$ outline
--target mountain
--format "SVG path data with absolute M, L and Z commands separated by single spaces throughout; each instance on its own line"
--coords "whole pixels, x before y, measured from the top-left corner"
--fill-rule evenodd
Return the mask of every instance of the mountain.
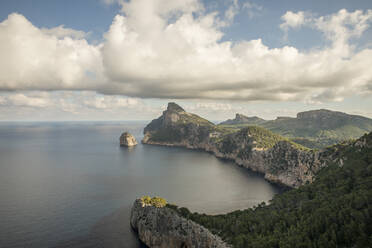
M 220 123 L 220 125 L 236 125 L 240 124 L 257 125 L 262 124 L 267 121 L 263 119 L 256 116 L 250 117 L 248 117 L 244 115 L 236 113 L 236 115 L 234 119 L 229 119 L 225 121 Z
M 323 151 L 324 157 L 328 160 L 323 168 L 317 172 L 313 183 L 304 185 L 297 189 L 293 189 L 275 196 L 268 204 L 262 203 L 252 209 L 238 210 L 227 214 L 217 215 L 211 215 L 192 213 L 187 209 L 172 205 L 168 207 L 174 210 L 181 216 L 205 227 L 214 233 L 219 235 L 225 241 L 236 248 L 253 247 L 261 248 L 268 247 L 349 247 L 372 247 L 372 132 L 354 141 L 347 142 L 330 147 Z M 344 161 L 338 164 L 334 161 Z
M 368 132 L 372 131 L 372 119 L 356 115 L 351 115 L 341 112 L 321 109 L 297 113 L 297 118 L 285 117 L 279 117 L 275 120 L 268 121 L 256 124 L 288 138 L 295 142 L 311 148 L 321 148 L 341 142 L 350 139 L 354 139 L 359 137 Z M 229 128 L 242 128 L 242 125 L 230 124 Z
M 192 149 L 201 149 L 212 153 L 217 157 L 232 160 L 237 164 L 244 167 L 263 174 L 267 180 L 286 185 L 290 187 L 298 187 L 309 182 L 313 182 L 313 177 L 318 170 L 324 166 L 326 159 L 321 151 L 314 151 L 287 139 L 264 128 L 256 126 L 250 126 L 240 129 L 236 129 L 226 128 L 220 125 L 216 125 L 194 114 L 189 113 L 175 103 L 169 103 L 167 110 L 163 112 L 162 116 L 154 120 L 145 127 L 143 143 L 147 144 L 184 147 Z
M 160 143 L 164 144 L 167 143 L 170 145 L 176 145 L 183 141 L 187 135 L 197 128 L 201 136 L 200 141 L 205 137 L 202 135 L 209 135 L 209 133 L 216 129 L 216 126 L 211 122 L 194 114 L 188 113 L 181 107 L 175 103 L 169 102 L 167 109 L 159 118 L 155 119 L 145 127 L 144 132 L 145 135 L 142 141 L 143 143 L 154 144 Z

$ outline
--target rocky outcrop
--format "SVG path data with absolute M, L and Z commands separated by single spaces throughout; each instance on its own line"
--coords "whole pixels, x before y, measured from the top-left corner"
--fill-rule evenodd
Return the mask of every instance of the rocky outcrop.
M 205 228 L 195 223 L 180 216 L 172 209 L 165 207 L 159 207 L 144 205 L 140 199 L 137 199 L 134 203 L 131 212 L 130 223 L 133 229 L 138 232 L 138 235 L 141 241 L 151 248 L 193 248 L 222 248 L 229 247 L 222 239 L 215 235 Z
M 255 127 L 247 127 L 235 132 L 212 123 L 196 115 L 188 113 L 183 109 L 174 103 L 171 103 L 161 117 L 151 122 L 144 130 L 144 139 L 141 141 L 146 144 L 150 144 L 172 146 L 179 146 L 194 149 L 201 149 L 212 153 L 216 156 L 220 158 L 232 160 L 239 165 L 252 170 L 264 174 L 265 178 L 270 181 L 292 187 L 298 187 L 304 184 L 312 182 L 315 174 L 321 168 L 332 158 L 328 150 L 316 151 L 310 150 L 290 141 L 263 128 Z
M 127 132 L 124 132 L 120 137 L 120 146 L 124 146 L 129 147 L 137 145 L 137 142 L 134 136 L 131 134 Z

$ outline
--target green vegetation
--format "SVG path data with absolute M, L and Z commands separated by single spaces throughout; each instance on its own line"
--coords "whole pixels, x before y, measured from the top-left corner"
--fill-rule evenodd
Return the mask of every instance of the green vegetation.
M 310 247 L 314 248 L 327 247 L 372 247 L 372 132 L 357 141 L 345 143 L 328 148 L 327 151 L 332 158 L 338 158 L 344 161 L 341 167 L 335 164 L 330 164 L 318 173 L 314 182 L 275 196 L 268 206 L 264 202 L 255 208 L 236 211 L 223 215 L 212 216 L 203 214 L 192 213 L 187 209 L 168 204 L 167 207 L 174 209 L 181 215 L 202 225 L 221 237 L 235 247 Z
M 271 148 L 280 141 L 286 140 L 286 139 L 279 135 L 275 134 L 272 132 L 268 130 L 261 127 L 255 126 L 248 126 L 248 127 L 241 129 L 238 133 L 238 135 L 246 136 L 250 137 L 256 142 L 255 146 L 258 148 L 268 149 Z
M 240 149 L 238 153 L 238 157 L 245 159 L 249 157 L 253 148 L 264 149 L 269 149 L 276 145 L 279 141 L 286 141 L 290 143 L 293 147 L 299 150 L 303 150 L 310 151 L 310 149 L 301 145 L 291 141 L 286 138 L 272 132 L 264 128 L 257 126 L 248 126 L 241 129 L 230 135 L 226 135 L 219 141 L 220 145 L 220 151 L 224 153 L 230 153 L 239 148 L 241 144 L 245 144 L 244 149 Z
M 161 128 L 157 130 L 152 132 L 150 140 L 152 141 L 159 142 L 180 142 L 182 139 L 183 135 L 180 130 L 181 129 L 173 128 Z
M 199 116 L 194 114 L 188 113 L 184 112 L 186 113 L 179 114 L 180 118 L 177 122 L 177 124 L 183 124 L 192 123 L 197 124 L 203 126 L 211 126 L 215 125 L 211 122 Z
M 339 112 L 326 110 L 316 110 L 299 113 L 297 118 L 279 118 L 275 120 L 261 122 L 257 122 L 256 125 L 263 127 L 292 140 L 294 142 L 310 148 L 323 148 L 327 146 L 335 144 L 348 139 L 357 138 L 368 132 L 372 131 L 372 120 L 361 116 L 351 115 Z M 237 130 L 249 126 L 249 124 L 240 123 L 233 125 L 219 125 L 222 127 L 232 130 Z
M 152 198 L 149 196 L 144 196 L 140 198 L 140 199 L 143 205 L 148 206 L 154 206 L 160 208 L 165 207 L 167 205 L 167 201 L 163 198 L 159 197 L 152 197 Z

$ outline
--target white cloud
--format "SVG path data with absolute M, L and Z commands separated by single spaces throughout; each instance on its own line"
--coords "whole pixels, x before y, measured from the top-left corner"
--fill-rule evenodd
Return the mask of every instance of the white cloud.
M 359 38 L 369 27 L 372 20 L 372 10 L 365 10 L 367 11 L 357 10 L 353 12 L 349 12 L 345 9 L 342 9 L 334 14 L 326 16 L 316 17 L 313 15 L 300 11 L 296 13 L 289 11 L 281 17 L 284 22 L 279 26 L 287 33 L 290 28 L 298 28 L 305 25 L 311 28 L 321 31 L 324 35 L 326 39 L 332 42 L 333 51 L 341 54 L 345 57 L 349 56 L 352 48 L 349 43 L 351 38 Z
M 41 31 L 45 34 L 49 35 L 54 36 L 59 39 L 67 37 L 70 37 L 74 39 L 85 39 L 88 34 L 82 31 L 72 29 L 68 28 L 65 28 L 64 25 L 61 25 L 50 29 L 44 28 L 41 29 Z
M 290 28 L 298 28 L 304 24 L 305 24 L 305 13 L 302 11 L 295 13 L 291 11 L 287 11 L 281 18 L 284 22 L 280 25 L 280 28 L 284 30 L 288 30 Z
M 22 106 L 39 107 L 39 108 L 43 107 L 47 107 L 50 105 L 50 101 L 49 99 L 45 99 L 34 97 L 30 97 L 23 94 L 17 93 L 19 94 L 10 95 L 8 98 L 9 104 L 17 106 Z
M 242 9 L 246 10 L 247 14 L 248 14 L 249 18 L 252 18 L 258 15 L 260 15 L 261 11 L 263 10 L 263 6 L 247 1 L 242 4 Z
M 36 112 L 39 119 L 50 115 L 57 119 L 62 116 L 68 119 L 75 116 L 78 118 L 83 117 L 90 119 L 132 119 L 148 117 L 149 119 L 155 117 L 154 113 L 159 114 L 162 110 L 147 105 L 140 99 L 121 96 L 104 95 L 89 91 L 59 91 L 55 92 L 35 91 L 24 91 L 20 92 L 12 92 L 0 93 L 0 111 L 1 115 L 0 120 L 10 116 L 14 118 L 16 112 L 21 110 L 23 114 L 23 118 L 28 118 L 33 119 Z
M 232 0 L 232 2 L 228 8 L 225 13 L 225 17 L 228 23 L 231 23 L 234 19 L 234 18 L 239 11 L 239 7 L 238 0 Z
M 124 95 L 143 98 L 223 99 L 249 101 L 259 100 L 290 101 L 335 100 L 367 90 L 371 91 L 372 77 L 372 50 L 367 48 L 357 51 L 350 44 L 350 39 L 360 37 L 369 27 L 372 14 L 372 10 L 350 12 L 342 10 L 332 15 L 316 18 L 303 12 L 287 12 L 283 17 L 284 22 L 281 26 L 284 30 L 309 25 L 324 33 L 325 37 L 332 42 L 331 46 L 304 53 L 291 45 L 278 48 L 270 48 L 263 43 L 261 39 L 242 41 L 236 43 L 221 41 L 223 34 L 217 12 L 207 13 L 199 0 L 152 0 L 137 0 L 135 1 L 119 1 L 123 13 L 116 16 L 105 36 L 103 43 L 96 46 L 88 43 L 83 34 L 61 26 L 48 30 L 36 28 L 23 15 L 13 14 L 0 24 L 0 90 L 88 90 L 106 94 Z M 113 104 L 127 104 L 102 97 L 87 104 L 92 108 L 104 109 Z M 236 12 L 226 13 L 226 18 L 233 18 Z M 233 0 L 232 7 L 237 6 L 238 2 Z
M 180 15 L 176 21 L 171 24 L 152 8 L 148 16 L 157 16 L 158 25 L 143 25 L 139 28 L 135 18 L 128 13 L 124 16 L 117 16 L 106 36 L 106 42 L 102 52 L 107 74 L 114 83 L 111 91 L 137 96 L 164 98 L 199 98 L 253 100 L 306 100 L 330 90 L 334 90 L 341 93 L 336 99 L 358 92 L 371 78 L 371 73 L 366 66 L 371 66 L 371 62 L 367 57 L 371 54 L 371 50 L 366 49 L 361 52 L 352 54 L 345 60 L 344 55 L 331 48 L 304 53 L 293 47 L 288 46 L 271 49 L 263 44 L 260 39 L 240 42 L 233 44 L 219 41 L 223 35 L 216 24 L 216 17 L 212 14 L 205 14 L 195 18 L 187 11 Z M 286 18 L 288 27 L 298 27 L 305 24 L 307 15 L 303 12 L 290 14 Z M 359 18 L 363 20 L 368 13 L 358 12 Z M 337 100 L 333 97 L 325 100 Z
M 2 55 L 0 59 L 0 88 L 9 90 L 26 89 L 82 89 L 97 88 L 99 77 L 102 71 L 100 48 L 95 46 L 89 45 L 87 41 L 83 39 L 75 39 L 74 37 L 84 35 L 79 31 L 75 31 L 70 29 L 66 29 L 61 26 L 51 29 L 40 29 L 34 26 L 23 16 L 19 14 L 10 14 L 6 20 L 0 23 L 0 54 Z M 89 75 L 95 75 L 96 79 L 94 79 Z

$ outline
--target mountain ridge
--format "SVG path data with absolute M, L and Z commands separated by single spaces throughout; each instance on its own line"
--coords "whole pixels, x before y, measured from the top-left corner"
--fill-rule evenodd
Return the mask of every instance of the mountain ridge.
M 311 148 L 315 148 L 320 149 L 330 145 L 333 145 L 346 140 L 357 138 L 368 132 L 372 131 L 372 119 L 358 115 L 353 115 L 338 111 L 334 111 L 326 109 L 320 109 L 314 110 L 300 112 L 294 117 L 279 117 L 274 120 L 269 120 L 254 124 L 263 127 L 288 138 L 295 142 Z M 230 124 L 219 124 L 222 126 L 233 129 L 238 129 L 244 127 L 245 124 L 232 123 Z

